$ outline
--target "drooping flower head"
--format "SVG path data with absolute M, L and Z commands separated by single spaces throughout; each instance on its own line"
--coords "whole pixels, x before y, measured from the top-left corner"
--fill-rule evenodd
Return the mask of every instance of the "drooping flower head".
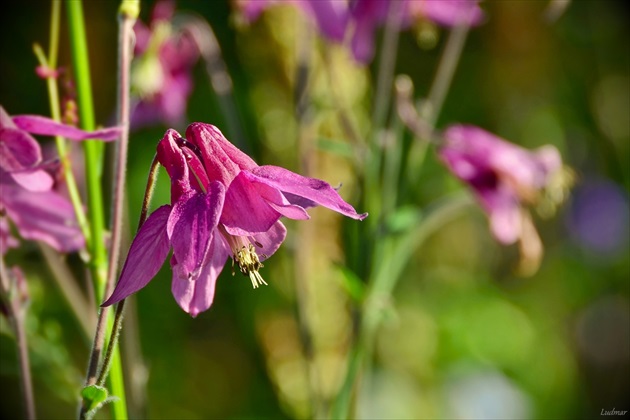
M 89 132 L 37 115 L 26 115 L 10 116 L 0 105 L 0 214 L 5 215 L 16 227 L 22 238 L 43 241 L 59 251 L 66 252 L 74 251 L 83 247 L 84 240 L 77 225 L 72 206 L 66 198 L 53 189 L 54 180 L 48 171 L 56 162 L 42 162 L 42 153 L 40 145 L 30 134 L 57 135 L 76 141 L 88 139 L 115 140 L 119 135 L 120 129 L 116 127 Z M 7 242 L 7 247 L 16 242 Z
M 250 23 L 256 20 L 261 14 L 265 10 L 271 7 L 281 5 L 293 5 L 303 12 L 305 16 L 315 22 L 321 34 L 331 41 L 342 42 L 345 35 L 349 12 L 347 2 L 338 0 L 235 0 L 237 10 L 241 12 L 246 22 Z
M 421 21 L 429 21 L 444 27 L 451 27 L 464 23 L 471 25 L 477 25 L 482 22 L 484 15 L 476 0 L 404 0 L 400 1 L 380 0 L 357 0 L 352 3 L 349 28 L 351 35 L 351 47 L 353 55 L 358 62 L 365 63 L 370 62 L 374 55 L 374 39 L 376 30 L 386 22 L 389 13 L 396 13 L 397 23 L 400 30 L 404 30 Z
M 149 27 L 139 20 L 134 25 L 136 40 L 131 76 L 132 92 L 135 97 L 131 118 L 131 125 L 135 128 L 160 122 L 170 125 L 180 124 L 184 120 L 187 102 L 193 87 L 192 69 L 199 58 L 199 49 L 194 40 L 186 31 L 172 24 L 175 8 L 175 2 L 171 0 L 162 0 L 157 2 L 153 10 Z
M 355 219 L 362 220 L 368 214 L 358 214 L 327 182 L 301 176 L 286 169 L 274 166 L 260 166 L 229 142 L 217 128 L 209 124 L 193 123 L 187 128 L 185 140 L 174 130 L 168 130 L 158 145 L 158 160 L 166 169 L 171 180 L 171 205 L 162 206 L 153 212 L 139 230 L 132 244 L 118 283 L 112 295 L 103 305 L 111 305 L 142 288 L 154 277 L 172 248 L 173 254 L 170 262 L 173 274 L 172 292 L 179 305 L 193 316 L 209 308 L 213 300 L 216 280 L 230 255 L 241 272 L 249 277 L 254 288 L 266 283 L 258 273 L 263 261 L 274 254 L 286 237 L 286 229 L 280 220 L 281 216 L 301 220 L 310 218 L 305 209 L 318 204 Z
M 491 233 L 501 243 L 507 245 L 520 241 L 522 251 L 531 251 L 526 256 L 536 268 L 542 252 L 542 246 L 528 213 L 525 210 L 528 205 L 537 205 L 544 197 L 547 190 L 555 184 L 558 178 L 563 176 L 563 166 L 559 152 L 554 146 L 548 145 L 533 151 L 529 151 L 506 141 L 478 127 L 465 125 L 454 125 L 447 128 L 444 133 L 444 144 L 439 153 L 441 158 L 452 173 L 471 187 L 490 220 Z
M 351 52 L 357 61 L 364 64 L 372 60 L 374 53 L 374 40 L 377 29 L 385 24 L 389 13 L 397 13 L 399 30 L 406 30 L 418 23 L 428 21 L 443 27 L 451 27 L 464 23 L 475 26 L 482 22 L 484 15 L 476 0 L 310 0 L 235 0 L 236 7 L 246 22 L 254 22 L 265 9 L 279 5 L 293 5 L 303 12 L 307 17 L 315 21 L 321 34 L 329 40 L 340 43 L 345 41 L 349 36 Z

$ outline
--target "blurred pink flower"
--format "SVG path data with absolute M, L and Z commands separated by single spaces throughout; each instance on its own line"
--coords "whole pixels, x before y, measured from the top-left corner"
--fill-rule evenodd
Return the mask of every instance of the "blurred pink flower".
M 247 22 L 256 21 L 263 11 L 273 6 L 289 4 L 299 8 L 305 15 L 315 21 L 321 33 L 328 39 L 339 43 L 344 42 L 347 34 L 350 38 L 351 50 L 355 59 L 362 63 L 370 63 L 374 54 L 374 39 L 376 30 L 386 22 L 388 14 L 397 8 L 400 15 L 400 30 L 408 29 L 417 22 L 427 20 L 444 27 L 451 27 L 467 21 L 469 25 L 477 25 L 482 22 L 484 15 L 476 0 L 356 0 L 352 1 L 334 0 L 236 0 L 235 5 Z
M 118 138 L 120 131 L 117 127 L 104 129 L 91 132 L 87 132 L 72 126 L 66 125 L 45 117 L 34 115 L 27 115 L 9 116 L 2 106 L 0 106 L 0 168 L 3 172 L 3 176 L 10 177 L 21 186 L 32 191 L 46 191 L 52 187 L 53 181 L 50 175 L 43 169 L 41 148 L 37 142 L 30 134 L 48 135 L 49 136 L 58 135 L 70 140 L 98 139 L 108 141 Z
M 454 125 L 447 128 L 444 133 L 445 144 L 440 151 L 440 156 L 452 173 L 471 187 L 490 218 L 491 230 L 496 239 L 503 244 L 512 244 L 522 237 L 522 220 L 521 209 L 524 204 L 533 203 L 539 193 L 547 186 L 552 176 L 563 168 L 559 152 L 555 147 L 548 145 L 532 152 L 510 143 L 478 127 L 463 125 Z
M 77 225 L 73 208 L 66 198 L 52 189 L 54 182 L 53 178 L 47 170 L 55 163 L 42 163 L 42 151 L 39 144 L 30 134 L 49 135 L 58 135 L 71 140 L 98 139 L 108 141 L 116 139 L 119 135 L 120 129 L 116 127 L 89 132 L 37 115 L 22 115 L 10 117 L 0 105 L 0 214 L 6 214 L 8 218 L 16 227 L 19 234 L 25 239 L 40 240 L 47 243 L 58 251 L 69 252 L 83 248 L 84 239 Z M 2 222 L 2 230 L 3 252 L 17 243 L 11 238 L 6 222 Z
M 479 25 L 485 16 L 477 0 L 405 0 L 393 2 L 388 0 L 356 0 L 351 7 L 350 21 L 351 33 L 351 49 L 356 60 L 365 64 L 372 60 L 374 53 L 374 39 L 377 28 L 385 24 L 388 14 L 395 12 L 399 14 L 399 26 L 401 30 L 407 29 L 417 22 L 425 19 L 441 26 L 450 27 L 466 22 L 470 25 Z
M 348 7 L 346 1 L 334 0 L 236 0 L 236 7 L 242 12 L 244 17 L 247 22 L 252 22 L 256 20 L 265 9 L 273 6 L 290 4 L 299 8 L 305 15 L 316 23 L 321 33 L 329 39 L 338 42 L 342 42 L 345 34 L 348 17 Z
M 34 191 L 27 189 L 16 183 L 4 171 L 0 170 L 0 212 L 6 215 L 15 226 L 20 236 L 25 239 L 42 241 L 61 252 L 72 252 L 84 248 L 84 238 L 77 224 L 73 207 L 66 197 L 53 190 L 43 191 Z M 6 244 L 7 249 L 3 243 L 3 252 L 10 247 L 18 247 L 14 239 L 8 235 Z M 0 235 L 4 243 L 5 235 L 9 232 L 5 222 L 1 222 L 3 231 Z
M 529 151 L 506 141 L 478 127 L 463 125 L 454 125 L 447 128 L 444 133 L 444 144 L 438 154 L 452 173 L 471 187 L 490 220 L 490 228 L 493 235 L 501 244 L 508 245 L 518 242 L 521 255 L 518 272 L 523 275 L 532 275 L 538 268 L 542 257 L 543 247 L 527 207 L 536 205 L 541 214 L 551 212 L 557 204 L 565 199 L 569 188 L 573 181 L 572 173 L 563 166 L 559 152 L 554 146 L 546 145 L 534 151 Z
M 131 125 L 135 128 L 157 123 L 163 123 L 167 125 L 178 125 L 184 121 L 188 99 L 192 91 L 193 86 L 192 69 L 200 57 L 199 49 L 194 40 L 183 28 L 176 28 L 171 23 L 175 9 L 175 1 L 162 0 L 157 2 L 152 12 L 151 22 L 148 26 L 138 20 L 134 27 L 136 42 L 131 76 L 132 92 L 135 97 L 131 117 Z
M 194 317 L 212 305 L 217 278 L 229 255 L 238 266 L 241 272 L 249 277 L 254 287 L 266 284 L 258 272 L 262 262 L 278 249 L 286 235 L 286 230 L 279 218 L 283 216 L 300 220 L 310 218 L 304 207 L 320 205 L 352 218 L 362 220 L 368 214 L 359 214 L 328 184 L 318 179 L 306 178 L 280 167 L 259 165 L 229 142 L 215 126 L 202 123 L 193 123 L 187 128 L 185 140 L 173 129 L 168 130 L 158 146 L 158 159 L 166 169 L 171 179 L 171 205 L 162 206 L 152 213 L 139 230 L 132 244 L 119 281 L 113 293 L 103 305 L 111 305 L 144 287 L 157 273 L 172 247 L 173 253 L 170 263 L 173 271 L 172 292 L 181 308 Z

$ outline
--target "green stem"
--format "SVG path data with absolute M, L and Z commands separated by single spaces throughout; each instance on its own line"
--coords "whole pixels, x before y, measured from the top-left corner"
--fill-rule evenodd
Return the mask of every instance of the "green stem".
M 173 23 L 176 27 L 179 26 L 192 36 L 205 63 L 206 70 L 212 89 L 216 93 L 219 107 L 225 119 L 230 138 L 239 148 L 247 152 L 248 145 L 242 131 L 237 108 L 234 100 L 233 83 L 222 55 L 222 51 L 212 27 L 203 19 L 193 14 L 179 12 L 174 16 Z
M 382 318 L 383 308 L 387 305 L 393 290 L 412 254 L 430 234 L 452 218 L 467 201 L 455 200 L 432 212 L 417 228 L 401 239 L 390 236 L 386 236 L 375 243 L 373 254 L 379 258 L 373 258 L 369 282 L 370 286 L 363 306 L 361 327 L 351 357 L 349 367 L 332 413 L 334 418 L 348 418 L 351 402 L 351 394 L 357 385 L 357 379 L 370 361 L 375 338 Z M 432 84 L 426 106 L 420 111 L 421 131 L 427 131 L 426 141 L 413 143 L 422 145 L 422 158 L 426 152 L 427 142 L 431 140 L 434 127 L 443 104 L 464 46 L 469 26 L 462 24 L 453 29 L 449 37 L 434 80 Z M 373 158 L 366 166 L 365 188 L 366 202 L 369 211 L 374 215 L 372 206 L 376 197 L 374 189 L 378 188 L 378 176 L 379 162 Z M 378 89 L 373 121 L 377 123 L 384 121 L 385 108 L 380 106 L 381 97 L 386 91 Z M 378 152 L 378 144 L 371 143 L 370 152 Z M 386 28 L 384 49 L 389 49 L 387 32 Z M 387 69 L 383 63 L 379 70 Z M 378 218 L 374 223 L 378 226 Z M 373 131 L 373 136 L 379 135 Z
M 125 302 L 126 299 L 122 299 L 117 306 L 113 325 L 111 325 L 111 337 L 100 373 L 95 383 L 100 386 L 102 386 L 109 372 L 110 367 L 114 361 L 116 346 L 122 324 Z M 147 218 L 150 205 L 156 183 L 159 166 L 159 162 L 156 154 L 152 162 L 148 177 L 147 185 L 145 191 L 140 217 L 137 230 L 140 230 Z
M 90 250 L 90 268 L 94 283 L 97 303 L 102 301 L 107 270 L 107 261 L 104 237 L 105 227 L 105 217 L 103 209 L 103 204 L 100 168 L 101 168 L 99 144 L 96 140 L 88 140 L 83 142 L 85 158 L 85 179 L 87 187 L 88 203 L 88 213 L 91 224 L 91 235 L 93 239 Z M 83 15 L 82 0 L 73 1 L 66 1 L 70 30 L 70 36 L 74 74 L 77 87 L 77 98 L 80 123 L 81 128 L 87 131 L 94 131 L 95 124 L 87 44 Z
M 94 326 L 96 319 L 88 301 L 78 285 L 75 278 L 62 255 L 46 244 L 42 242 L 37 242 L 40 250 L 64 298 L 74 314 L 84 336 L 89 341 L 94 331 Z
M 15 334 L 17 353 L 20 375 L 20 385 L 22 392 L 23 401 L 26 419 L 35 419 L 36 415 L 33 388 L 30 366 L 27 338 L 25 325 L 26 315 L 28 304 L 27 297 L 23 296 L 23 291 L 20 290 L 19 279 L 14 276 L 6 265 L 2 255 L 0 252 L 0 306 L 4 310 L 12 328 Z
M 85 238 L 88 249 L 90 246 L 90 233 L 82 202 L 75 178 L 72 169 L 66 146 L 66 141 L 60 136 L 55 136 L 56 147 L 59 155 L 70 199 L 80 228 Z M 57 64 L 58 50 L 60 10 L 61 2 L 57 0 L 52 1 L 49 53 L 47 58 L 39 44 L 34 44 L 34 51 L 40 65 L 54 72 Z M 61 122 L 61 113 L 59 105 L 59 94 L 56 76 L 51 75 L 46 78 L 51 113 L 51 117 L 56 121 Z
M 88 213 L 91 224 L 90 270 L 94 287 L 97 302 L 102 302 L 104 297 L 107 274 L 107 256 L 104 239 L 105 225 L 105 219 L 100 174 L 101 163 L 100 158 L 102 154 L 97 141 L 89 140 L 83 143 L 85 158 L 86 181 L 88 197 Z M 89 57 L 84 23 L 82 1 L 75 0 L 66 2 L 72 53 L 73 67 L 76 80 L 80 126 L 85 130 L 95 130 L 95 121 L 90 76 Z M 116 349 L 109 377 L 112 394 L 120 398 L 112 404 L 113 418 L 118 419 L 126 419 L 127 415 L 123 376 L 119 353 Z M 109 326 L 113 324 L 111 317 L 107 316 Z
M 129 138 L 130 90 L 130 70 L 133 46 L 133 26 L 136 19 L 126 14 L 119 14 L 119 36 L 118 109 L 117 124 L 121 129 L 120 139 L 116 144 L 113 195 L 110 226 L 111 236 L 109 267 L 105 296 L 110 295 L 115 285 L 118 268 L 121 241 L 125 196 L 126 170 Z
M 366 210 L 372 216 L 366 220 L 370 237 L 376 232 L 382 219 L 382 195 L 380 191 L 383 187 L 379 178 L 383 155 L 383 147 L 384 127 L 386 123 L 392 88 L 392 82 L 398 46 L 399 33 L 402 16 L 403 8 L 400 2 L 390 2 L 388 9 L 382 48 L 380 54 L 375 98 L 373 107 L 371 131 L 369 138 L 368 153 L 365 167 L 364 186 L 364 191 Z

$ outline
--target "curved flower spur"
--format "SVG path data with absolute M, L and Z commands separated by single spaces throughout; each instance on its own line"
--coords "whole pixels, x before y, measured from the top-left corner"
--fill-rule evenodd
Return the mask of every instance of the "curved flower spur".
M 322 180 L 304 177 L 281 167 L 271 166 L 259 166 L 249 157 L 229 142 L 215 126 L 203 123 L 194 123 L 188 126 L 185 140 L 173 129 L 168 130 L 158 145 L 157 159 L 166 169 L 171 179 L 171 205 L 164 205 L 153 212 L 139 230 L 132 243 L 117 286 L 103 306 L 112 305 L 144 287 L 160 269 L 171 248 L 173 253 L 170 263 L 173 271 L 172 292 L 180 307 L 194 317 L 211 306 L 217 279 L 229 255 L 243 274 L 249 276 L 254 288 L 266 283 L 258 271 L 263 261 L 273 255 L 285 239 L 286 229 L 280 220 L 281 216 L 299 220 L 309 219 L 306 208 L 318 205 L 323 206 L 354 219 L 363 220 L 368 214 L 360 214 L 340 197 L 336 190 Z

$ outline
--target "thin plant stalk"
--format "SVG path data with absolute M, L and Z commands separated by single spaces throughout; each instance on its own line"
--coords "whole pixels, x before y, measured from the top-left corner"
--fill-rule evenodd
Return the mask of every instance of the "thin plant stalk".
M 51 271 L 56 282 L 77 320 L 85 337 L 90 337 L 93 332 L 93 324 L 95 320 L 85 298 L 76 285 L 71 272 L 59 255 L 47 245 L 40 243 L 40 249 Z M 61 7 L 61 0 L 52 0 L 50 32 L 49 53 L 47 57 L 39 44 L 34 44 L 34 51 L 40 65 L 50 73 L 46 79 L 52 120 L 61 122 L 61 113 L 59 103 L 59 95 L 56 74 L 59 38 L 59 27 Z M 55 141 L 71 203 L 72 203 L 77 221 L 89 247 L 90 232 L 80 195 L 69 158 L 65 139 L 60 136 L 55 136 Z
M 421 116 L 430 126 L 434 126 L 440 113 L 462 53 L 470 26 L 467 24 L 460 24 L 453 28 L 448 37 L 444 51 L 439 62 L 435 77 L 429 92 L 426 104 L 429 107 L 425 111 L 421 110 Z
M 381 195 L 378 191 L 380 186 L 379 177 L 383 149 L 382 144 L 383 129 L 387 118 L 387 112 L 389 108 L 393 77 L 398 47 L 399 32 L 402 18 L 403 7 L 401 2 L 389 2 L 382 49 L 379 58 L 379 64 L 377 78 L 376 94 L 373 107 L 371 132 L 364 178 L 364 190 L 366 209 L 373 217 L 366 220 L 372 232 L 376 230 L 381 218 Z
M 383 40 L 383 45 L 379 59 L 379 66 L 377 76 L 376 94 L 374 102 L 372 117 L 373 127 L 373 131 L 379 130 L 384 125 L 386 118 L 386 114 L 389 106 L 392 88 L 392 84 L 398 47 L 399 34 L 402 17 L 403 5 L 399 2 L 390 2 L 389 5 Z
M 106 354 L 98 378 L 94 383 L 102 387 L 109 372 L 110 368 L 116 357 L 117 343 L 122 325 L 125 303 L 126 299 L 122 299 L 117 305 L 109 342 Z M 142 208 L 137 230 L 139 230 L 147 219 L 148 211 L 156 183 L 159 166 L 157 155 L 155 155 L 150 170 L 144 196 Z
M 374 342 L 383 311 L 399 278 L 413 250 L 417 249 L 426 237 L 436 229 L 457 214 L 462 207 L 459 202 L 449 203 L 447 200 L 447 204 L 435 211 L 430 219 L 425 220 L 402 240 L 386 237 L 375 244 L 374 255 L 380 255 L 373 260 L 368 291 L 364 301 L 361 324 L 355 347 L 350 356 L 350 363 L 340 392 L 331 413 L 334 418 L 348 418 L 352 401 L 351 394 L 355 392 L 356 383 L 366 363 L 370 361 Z M 439 115 L 465 42 L 469 25 L 463 24 L 454 28 L 450 35 L 438 67 L 436 76 L 431 86 L 427 106 L 420 111 L 420 117 L 423 121 L 422 127 L 428 131 L 426 140 L 431 141 L 435 122 Z M 377 188 L 376 179 L 369 175 L 370 171 L 375 169 L 370 166 L 379 167 L 373 162 L 366 167 L 365 194 L 370 194 L 371 188 Z M 426 146 L 426 141 L 414 143 Z M 396 263 L 383 263 L 391 260 Z M 366 199 L 368 205 L 372 202 Z M 374 145 L 370 150 L 375 150 Z
M 313 296 L 312 292 L 311 277 L 307 268 L 312 250 L 314 232 L 312 225 L 300 224 L 298 228 L 301 246 L 296 249 L 294 262 L 296 310 L 299 333 L 303 351 L 307 387 L 310 405 L 309 416 L 313 418 L 320 417 L 321 405 L 319 372 L 315 365 L 316 353 L 312 324 Z M 312 28 L 297 19 L 297 30 L 301 36 L 296 36 L 297 44 L 297 64 L 295 72 L 294 100 L 295 104 L 295 117 L 299 128 L 298 149 L 298 156 L 301 172 L 307 176 L 311 175 L 314 155 L 312 150 L 313 136 L 309 126 L 312 120 L 309 104 L 308 87 L 314 38 Z
M 196 15 L 189 13 L 179 13 L 174 17 L 173 24 L 182 26 L 193 38 L 204 61 L 207 75 L 213 90 L 217 96 L 219 107 L 225 119 L 230 137 L 239 148 L 245 151 L 249 148 L 242 131 L 240 120 L 233 96 L 233 83 L 222 55 L 221 48 L 214 32 L 208 22 Z
M 6 266 L 4 259 L 0 252 L 0 302 L 7 312 L 7 316 L 14 331 L 16 340 L 16 345 L 20 376 L 20 385 L 22 393 L 26 419 L 36 419 L 36 414 L 28 349 L 28 345 L 25 325 L 25 321 L 28 303 L 25 298 L 21 296 L 22 292 L 17 282 L 20 281 L 10 274 Z
M 88 213 L 91 227 L 90 268 L 97 303 L 103 301 L 106 286 L 107 272 L 107 255 L 104 238 L 105 222 L 100 170 L 102 166 L 101 158 L 102 154 L 97 141 L 89 140 L 83 143 L 85 158 L 86 181 L 88 197 Z M 83 13 L 83 2 L 78 0 L 65 2 L 68 17 L 73 67 L 76 80 L 78 108 L 81 128 L 92 131 L 95 127 L 95 123 L 90 75 L 89 58 Z M 117 349 L 109 378 L 112 394 L 119 398 L 112 403 L 112 414 L 115 419 L 126 419 L 127 415 L 122 368 L 119 354 Z M 102 308 L 101 313 L 105 313 L 105 318 L 109 320 L 107 308 Z M 94 346 L 92 354 L 100 352 L 99 346 Z M 97 327 L 96 341 L 99 329 Z M 88 382 L 90 376 L 88 368 Z
M 126 13 L 119 13 L 119 34 L 118 47 L 119 51 L 118 68 L 118 101 L 117 124 L 121 129 L 120 140 L 116 143 L 114 165 L 114 177 L 113 200 L 112 205 L 110 227 L 111 237 L 109 255 L 108 274 L 105 292 L 105 296 L 109 296 L 113 290 L 118 269 L 121 241 L 125 195 L 126 168 L 128 152 L 130 103 L 130 71 L 132 55 L 133 37 L 133 28 L 136 18 Z
M 60 290 L 81 328 L 81 331 L 84 337 L 89 340 L 94 334 L 94 327 L 96 320 L 94 313 L 82 291 L 77 285 L 77 281 L 62 256 L 48 245 L 38 241 L 40 250 L 55 279 Z
M 34 51 L 40 65 L 49 70 L 50 74 L 46 79 L 51 115 L 52 119 L 61 123 L 61 113 L 59 105 L 59 95 L 57 82 L 55 73 L 57 64 L 59 37 L 59 28 L 61 5 L 61 0 L 52 0 L 49 51 L 47 58 L 39 44 L 34 44 Z M 87 220 L 83 209 L 83 205 L 68 155 L 65 138 L 59 136 L 55 136 L 55 141 L 69 195 L 79 226 L 89 247 L 90 239 L 90 232 Z

